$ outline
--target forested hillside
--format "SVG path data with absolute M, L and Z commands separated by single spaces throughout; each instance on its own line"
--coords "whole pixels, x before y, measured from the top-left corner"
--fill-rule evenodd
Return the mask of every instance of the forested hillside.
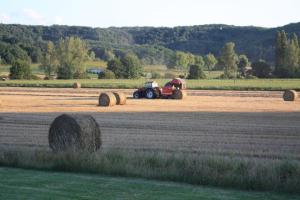
M 0 24 L 0 55 L 3 62 L 9 63 L 13 57 L 25 58 L 27 53 L 33 62 L 39 62 L 42 52 L 46 45 L 47 41 L 57 42 L 60 38 L 64 38 L 68 36 L 76 36 L 86 41 L 90 49 L 94 51 L 97 57 L 102 58 L 106 56 L 108 50 L 114 51 L 115 54 L 131 51 L 135 53 L 145 64 L 166 64 L 176 49 L 177 50 L 202 55 L 212 53 L 218 56 L 222 47 L 227 42 L 234 42 L 237 54 L 246 54 L 251 61 L 263 59 L 270 63 L 274 64 L 275 40 L 277 31 L 284 30 L 289 34 L 294 33 L 300 35 L 300 23 L 295 24 L 290 24 L 283 27 L 273 28 L 247 27 L 241 27 L 225 25 L 206 25 L 168 28 L 160 27 L 126 27 L 118 28 L 114 27 L 108 28 L 96 28 L 73 26 L 36 26 L 16 25 Z

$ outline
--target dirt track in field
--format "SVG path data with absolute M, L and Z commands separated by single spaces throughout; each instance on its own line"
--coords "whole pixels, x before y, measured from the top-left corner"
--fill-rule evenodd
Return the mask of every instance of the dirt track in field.
M 139 100 L 129 99 L 126 106 L 116 106 L 108 108 L 98 107 L 97 102 L 100 89 L 52 89 L 30 88 L 0 88 L 0 98 L 2 102 L 0 109 L 0 147 L 19 147 L 42 148 L 48 149 L 47 135 L 49 126 L 53 119 L 61 113 L 70 112 L 80 112 L 93 114 L 102 129 L 103 148 L 112 148 L 184 152 L 192 152 L 204 154 L 236 155 L 241 156 L 276 158 L 296 157 L 300 160 L 300 101 L 292 102 L 284 102 L 281 97 L 283 92 L 208 91 L 188 91 L 191 96 L 182 101 L 172 100 Z M 133 90 L 124 90 L 127 94 L 131 94 Z

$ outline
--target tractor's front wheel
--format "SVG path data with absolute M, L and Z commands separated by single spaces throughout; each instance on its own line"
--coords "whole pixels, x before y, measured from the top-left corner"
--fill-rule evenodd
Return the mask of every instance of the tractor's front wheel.
M 136 99 L 142 98 L 141 97 L 140 92 L 139 91 L 135 91 L 133 94 L 133 98 Z

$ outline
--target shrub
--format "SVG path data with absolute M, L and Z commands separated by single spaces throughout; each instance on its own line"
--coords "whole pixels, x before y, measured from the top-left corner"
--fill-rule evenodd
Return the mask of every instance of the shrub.
M 30 63 L 28 61 L 24 60 L 16 60 L 18 61 L 14 61 L 11 68 L 10 69 L 10 79 L 30 79 L 31 77 L 32 71 L 31 73 Z
M 219 78 L 220 79 L 233 79 L 236 77 L 234 76 L 228 76 L 228 73 L 226 76 L 224 73 L 220 75 Z
M 89 79 L 88 73 L 84 72 L 78 72 L 78 71 L 74 73 L 73 78 L 76 79 Z
M 114 72 L 111 71 L 107 69 L 99 73 L 98 78 L 101 79 L 115 79 L 116 77 L 114 73 Z
M 39 77 L 39 76 L 31 74 L 30 79 L 33 80 L 41 80 L 43 79 Z
M 161 74 L 157 72 L 152 72 L 151 74 L 153 79 L 158 79 L 162 78 Z
M 171 79 L 175 78 L 178 76 L 174 73 L 170 72 L 166 72 L 164 76 L 164 78 Z
M 118 59 L 119 58 L 115 58 L 109 61 L 107 65 L 108 66 L 107 69 L 111 70 L 115 75 L 118 78 L 122 78 L 133 79 L 140 78 L 142 74 L 143 70 L 141 63 L 138 57 L 134 54 L 127 54 Z
M 272 70 L 271 66 L 264 61 L 262 60 L 260 60 L 260 61 L 252 63 L 252 69 L 253 75 L 257 76 L 259 78 L 269 78 L 271 75 Z
M 248 76 L 247 74 L 245 78 L 248 79 L 259 79 L 255 76 L 250 74 Z
M 189 69 L 189 74 L 188 79 L 202 79 L 206 78 L 206 76 L 202 69 L 203 68 L 199 65 L 191 65 Z

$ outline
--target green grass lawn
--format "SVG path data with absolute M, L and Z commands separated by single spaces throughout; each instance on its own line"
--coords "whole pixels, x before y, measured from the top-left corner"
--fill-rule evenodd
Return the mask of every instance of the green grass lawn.
M 300 79 L 253 79 L 245 80 L 247 79 L 233 80 L 208 79 L 206 80 L 187 80 L 187 85 L 188 89 L 210 89 L 233 90 L 274 90 L 295 89 L 300 90 Z M 89 88 L 135 88 L 142 87 L 147 79 L 143 79 L 129 80 L 124 79 L 104 80 L 87 79 L 83 80 L 16 80 L 0 81 L 0 86 L 4 87 L 6 86 L 11 87 L 15 86 L 26 87 L 48 87 L 67 88 L 72 87 L 73 82 L 80 82 L 82 85 L 82 87 Z M 162 86 L 171 79 L 158 79 L 157 82 Z
M 140 179 L 124 178 L 112 177 L 95 175 L 53 172 L 29 170 L 10 168 L 0 168 L 0 199 L 88 199 L 103 199 L 107 200 L 116 199 L 161 199 L 165 200 L 170 199 L 174 200 L 179 199 L 224 200 L 228 199 L 233 200 L 293 200 L 300 199 L 300 196 L 265 192 L 254 192 L 204 187 L 195 186 L 170 182 L 152 181 Z

